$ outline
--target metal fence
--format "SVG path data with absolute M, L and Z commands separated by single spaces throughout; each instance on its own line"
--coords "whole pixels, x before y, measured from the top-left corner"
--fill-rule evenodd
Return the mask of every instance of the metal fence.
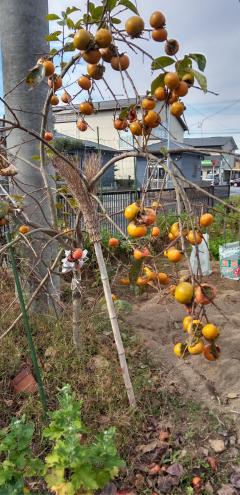
M 154 200 L 159 200 L 165 212 L 176 211 L 176 196 L 175 189 L 151 189 L 146 192 L 130 190 L 126 191 L 121 191 L 103 192 L 99 195 L 104 208 L 108 214 L 121 229 L 126 233 L 127 229 L 127 222 L 123 214 L 123 210 L 130 204 L 137 200 L 141 200 L 144 193 L 144 204 L 149 207 Z M 191 204 L 192 209 L 196 214 L 199 213 L 202 207 L 209 208 L 213 206 L 217 201 L 200 191 L 198 191 L 194 188 L 185 188 L 186 194 Z M 62 220 L 66 221 L 70 228 L 74 228 L 75 222 L 75 217 L 71 207 L 64 197 L 59 197 L 58 202 L 61 206 L 59 210 L 59 215 Z M 230 185 L 224 185 L 222 186 L 210 186 L 204 187 L 205 191 L 217 197 L 224 199 L 228 198 L 230 194 Z M 112 234 L 116 232 L 115 228 L 105 217 L 101 221 L 101 227 L 106 229 Z M 101 213 L 100 208 L 98 213 Z

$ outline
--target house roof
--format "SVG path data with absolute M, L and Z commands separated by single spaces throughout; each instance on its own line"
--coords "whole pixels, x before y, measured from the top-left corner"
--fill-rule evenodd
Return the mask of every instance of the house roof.
M 55 132 L 54 134 L 54 138 L 57 139 L 69 139 L 69 141 L 74 142 L 74 145 L 76 149 L 93 149 L 91 150 L 110 152 L 116 154 L 117 150 L 115 149 L 102 144 L 99 144 L 95 142 L 83 139 L 79 139 L 59 133 L 60 132 Z
M 129 107 L 131 105 L 136 104 L 136 98 L 123 98 L 125 99 L 112 100 L 108 100 L 93 102 L 94 107 L 98 112 L 120 109 L 125 107 Z M 77 112 L 79 109 L 79 104 L 74 104 L 70 109 L 65 106 L 57 106 L 52 108 L 54 119 L 56 123 L 69 121 L 70 122 L 76 120 L 76 113 L 74 112 L 74 108 Z M 184 131 L 188 130 L 187 126 L 181 117 L 177 118 Z
M 185 147 L 183 144 L 176 141 L 171 140 L 169 144 L 168 142 L 169 141 L 165 139 L 149 145 L 147 147 L 147 151 L 154 153 L 161 153 L 161 148 L 168 148 L 168 144 L 170 150 L 172 149 L 176 151 L 174 152 L 177 153 L 181 153 L 182 148 L 186 148 Z M 189 150 L 189 153 L 191 153 L 191 150 Z M 179 149 L 179 152 L 177 151 L 176 150 Z M 195 153 L 195 150 L 192 151 Z
M 221 148 L 230 142 L 232 146 L 233 151 L 234 150 L 238 148 L 236 143 L 232 136 L 224 136 L 222 137 L 214 137 L 194 138 L 184 138 L 184 143 L 189 146 L 197 147 L 202 148 L 206 147 L 207 148 Z

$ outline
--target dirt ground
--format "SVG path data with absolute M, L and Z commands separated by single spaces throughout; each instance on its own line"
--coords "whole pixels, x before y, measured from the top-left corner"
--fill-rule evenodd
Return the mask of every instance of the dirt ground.
M 213 362 L 206 361 L 202 356 L 191 356 L 184 359 L 178 359 L 173 353 L 173 346 L 176 342 L 185 341 L 182 326 L 182 320 L 186 313 L 181 305 L 177 303 L 171 297 L 163 298 L 158 295 L 150 297 L 143 302 L 142 300 L 135 304 L 132 312 L 127 316 L 127 321 L 142 339 L 152 355 L 154 360 L 169 381 L 179 387 L 193 398 L 202 400 L 211 408 L 216 408 L 222 412 L 229 414 L 236 423 L 237 428 L 240 434 L 240 293 L 240 282 L 225 279 L 221 279 L 218 266 L 215 266 L 212 274 L 203 281 L 208 281 L 217 287 L 216 305 L 220 308 L 221 313 L 212 305 L 207 307 L 207 311 L 210 321 L 219 326 L 221 332 L 218 342 L 221 348 L 221 356 L 217 361 Z

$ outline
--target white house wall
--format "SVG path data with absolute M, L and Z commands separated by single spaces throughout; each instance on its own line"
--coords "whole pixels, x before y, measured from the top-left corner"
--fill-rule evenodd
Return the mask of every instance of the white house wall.
M 113 126 L 113 110 L 104 110 L 87 117 L 86 119 L 89 125 L 88 129 L 84 133 L 79 131 L 76 126 L 77 114 L 75 116 L 73 112 L 63 111 L 59 114 L 54 114 L 57 116 L 55 124 L 55 130 L 60 133 L 73 138 L 98 142 L 98 135 L 97 128 L 99 131 L 99 143 L 118 150 L 121 149 L 132 149 L 132 136 L 129 131 L 118 133 Z M 117 163 L 115 175 L 116 179 L 134 179 L 134 159 L 129 158 Z M 183 129 L 180 123 L 175 117 L 171 117 L 170 124 L 170 131 L 173 138 L 180 142 L 183 142 Z M 166 137 L 166 132 L 163 127 L 159 126 L 160 127 L 154 130 L 154 139 L 159 138 L 160 139 Z M 166 125 L 166 117 L 165 111 L 161 113 L 163 124 Z M 63 120 L 69 120 L 66 122 Z

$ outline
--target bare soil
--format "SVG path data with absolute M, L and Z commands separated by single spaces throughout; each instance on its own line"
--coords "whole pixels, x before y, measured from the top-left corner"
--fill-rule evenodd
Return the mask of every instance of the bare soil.
M 144 346 L 149 349 L 155 362 L 160 368 L 169 382 L 179 388 L 194 399 L 203 401 L 211 408 L 216 408 L 222 412 L 229 414 L 239 427 L 238 429 L 240 434 L 240 305 L 240 282 L 222 279 L 217 265 L 210 277 L 204 279 L 217 287 L 216 305 L 219 309 L 211 305 L 207 306 L 208 319 L 219 327 L 221 332 L 218 342 L 221 348 L 221 356 L 217 361 L 213 362 L 206 361 L 202 356 L 189 356 L 183 360 L 176 357 L 173 353 L 173 345 L 180 341 L 184 341 L 184 335 L 181 322 L 186 314 L 183 307 L 170 296 L 162 297 L 158 294 L 145 301 L 141 300 L 135 304 L 132 313 L 127 316 L 127 321 L 144 342 Z

